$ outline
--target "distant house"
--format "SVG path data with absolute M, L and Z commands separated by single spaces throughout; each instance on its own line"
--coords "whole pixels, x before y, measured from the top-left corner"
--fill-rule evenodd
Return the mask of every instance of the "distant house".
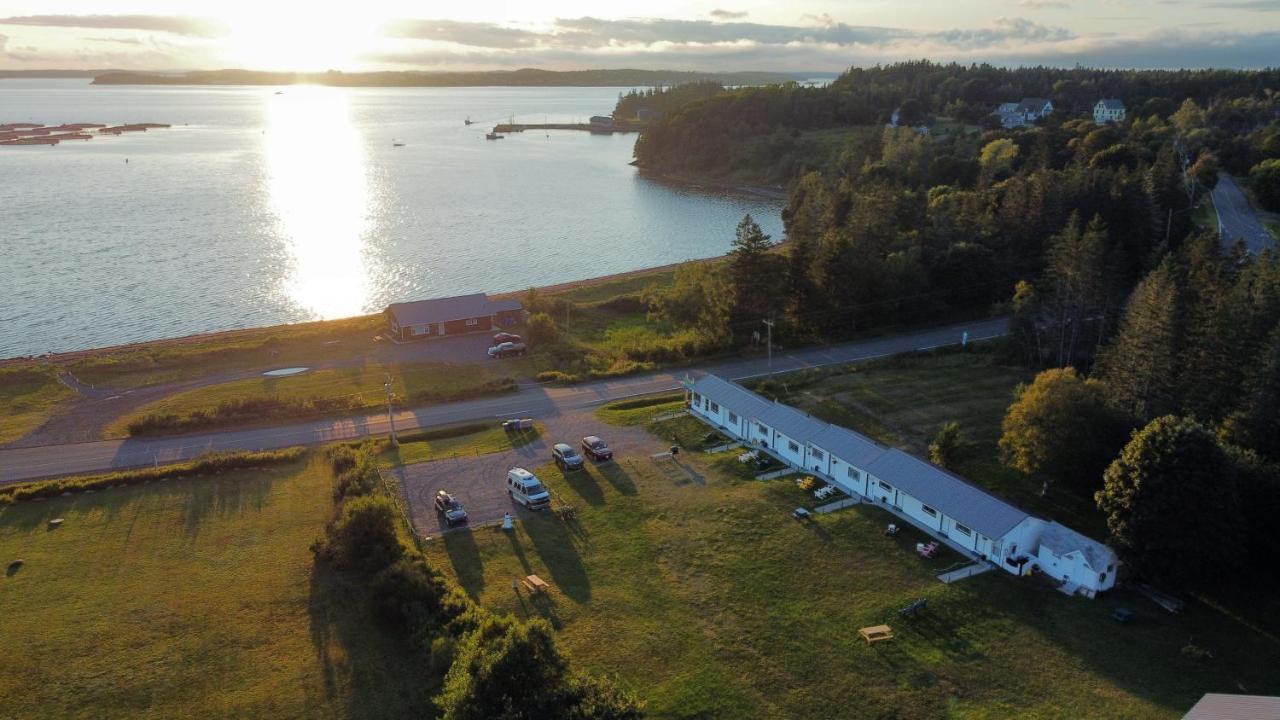
M 521 303 L 516 300 L 491 301 L 484 292 L 470 295 L 389 304 L 384 311 L 392 335 L 395 339 L 403 341 L 487 331 L 497 327 L 508 327 L 520 321 L 524 315 Z
M 1125 120 L 1126 116 L 1126 108 L 1124 104 L 1120 99 L 1114 98 L 1105 98 L 1098 101 L 1093 110 L 1093 116 L 1096 124 L 1105 124 L 1113 122 L 1121 122 Z
M 612 128 L 614 124 L 613 118 L 608 116 L 591 116 L 589 122 L 591 126 L 605 128 Z
M 1280 697 L 1208 693 L 1183 716 L 1183 720 L 1273 720 L 1280 719 Z
M 965 555 L 1015 575 L 1025 575 L 1036 569 L 1059 582 L 1060 591 L 1091 597 L 1114 586 L 1119 562 L 1112 549 L 1053 521 L 1036 518 L 946 470 L 896 448 L 888 448 L 852 430 L 820 421 L 794 408 L 761 397 L 739 385 L 709 374 L 685 383 L 691 414 L 726 434 L 776 458 L 787 465 L 817 477 L 865 503 L 873 503 Z
M 1054 110 L 1054 106 L 1050 100 L 1043 98 L 1025 98 L 1017 103 L 1003 103 L 992 113 L 1000 118 L 1001 125 L 1006 128 L 1025 127 L 1052 114 Z

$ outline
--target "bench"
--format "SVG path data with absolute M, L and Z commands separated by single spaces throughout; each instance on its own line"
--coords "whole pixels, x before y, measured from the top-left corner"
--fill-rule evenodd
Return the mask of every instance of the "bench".
M 541 579 L 539 576 L 531 574 L 523 579 L 522 584 L 530 593 L 544 593 L 550 590 L 550 585 Z

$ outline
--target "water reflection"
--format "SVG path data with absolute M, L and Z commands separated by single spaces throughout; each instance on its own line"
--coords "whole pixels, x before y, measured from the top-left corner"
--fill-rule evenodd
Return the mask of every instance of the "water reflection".
M 369 279 L 363 255 L 369 200 L 366 160 L 361 137 L 352 121 L 348 92 L 342 89 L 294 86 L 283 94 L 266 96 L 268 126 L 263 136 L 270 202 L 276 219 L 278 236 L 284 240 L 292 268 L 281 289 L 291 302 L 321 320 L 360 314 L 369 292 Z

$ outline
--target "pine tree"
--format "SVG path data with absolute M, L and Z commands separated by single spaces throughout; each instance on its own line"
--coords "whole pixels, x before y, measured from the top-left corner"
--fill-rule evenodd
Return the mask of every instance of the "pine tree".
M 1222 434 L 1231 443 L 1254 450 L 1258 453 L 1274 461 L 1280 461 L 1280 324 L 1272 332 L 1262 354 L 1254 364 L 1242 394 L 1240 406 L 1224 423 Z
M 734 291 L 734 324 L 737 331 L 736 336 L 749 335 L 749 328 L 758 326 L 761 321 L 779 316 L 784 309 L 780 304 L 782 291 L 786 288 L 785 264 L 780 257 L 770 252 L 772 245 L 770 239 L 748 213 L 738 225 L 730 254 L 729 272 Z
M 1092 313 L 1100 308 L 1107 283 L 1106 255 L 1107 229 L 1100 217 L 1095 216 L 1086 231 L 1081 232 L 1079 214 L 1072 213 L 1064 230 L 1055 237 L 1049 250 L 1046 273 L 1056 325 L 1056 357 L 1059 368 L 1075 364 L 1077 348 L 1085 324 Z
M 1140 283 L 1130 296 L 1118 334 L 1099 356 L 1095 375 L 1108 387 L 1108 395 L 1113 407 L 1144 422 L 1176 410 L 1179 404 L 1178 397 L 1182 325 L 1178 270 L 1172 259 L 1168 258 Z

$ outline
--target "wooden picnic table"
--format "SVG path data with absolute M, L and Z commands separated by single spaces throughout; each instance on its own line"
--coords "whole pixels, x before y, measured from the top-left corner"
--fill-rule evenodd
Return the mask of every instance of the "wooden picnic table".
M 894 635 L 891 627 L 887 625 L 880 625 L 861 628 L 858 634 L 865 639 L 869 645 L 881 641 L 893 639 Z
M 534 573 L 524 578 L 523 583 L 524 587 L 531 592 L 547 592 L 551 586 Z

